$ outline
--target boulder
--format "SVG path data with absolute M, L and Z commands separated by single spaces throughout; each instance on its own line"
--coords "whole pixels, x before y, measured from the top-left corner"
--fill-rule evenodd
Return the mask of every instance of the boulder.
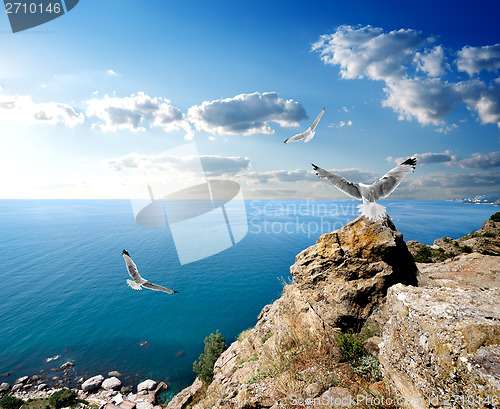
M 119 377 L 123 375 L 118 371 L 110 371 L 108 374 L 109 377 Z
M 158 383 L 154 381 L 149 379 L 142 382 L 137 385 L 137 392 L 146 391 L 154 390 L 157 384 Z
M 114 377 L 112 377 L 105 379 L 102 383 L 102 388 L 108 390 L 117 390 L 121 388 L 122 383 L 118 378 Z
M 48 385 L 44 383 L 40 384 L 37 387 L 38 390 L 40 391 L 44 390 L 48 388 Z
M 121 394 L 126 395 L 131 393 L 132 391 L 132 387 L 128 386 L 122 386 L 120 390 Z
M 167 409 L 185 409 L 192 402 L 193 398 L 203 387 L 203 382 L 197 377 L 193 383 L 193 384 L 184 389 L 172 398 L 172 400 L 167 404 Z
M 396 283 L 417 285 L 417 268 L 402 236 L 396 229 L 388 217 L 383 223 L 373 222 L 362 215 L 339 230 L 321 236 L 316 244 L 297 254 L 295 263 L 290 270 L 301 294 L 307 302 L 324 321 L 332 327 L 349 328 L 365 321 L 385 296 L 388 288 Z
M 460 288 L 443 287 L 439 288 L 421 288 L 409 287 L 398 284 L 389 289 L 386 306 L 389 319 L 384 329 L 380 353 L 380 360 L 385 378 L 393 389 L 410 403 L 411 408 L 443 407 L 455 403 L 461 403 L 461 408 L 496 407 L 500 400 L 500 321 L 500 289 Z
M 467 288 L 500 288 L 500 276 L 498 273 L 500 270 L 500 258 L 496 256 L 484 255 L 477 253 L 472 253 L 468 254 L 463 254 L 440 263 L 427 263 L 417 264 L 420 272 L 418 280 L 419 286 L 432 287 L 442 287 L 440 286 Z
M 15 384 L 22 384 L 26 383 L 29 379 L 29 377 L 27 376 L 22 376 L 24 377 L 17 378 L 14 383 Z
M 69 362 L 67 362 L 60 366 L 60 369 L 64 371 L 69 369 L 74 366 L 74 363 L 67 361 Z
M 88 379 L 81 385 L 81 389 L 84 391 L 94 391 L 100 388 L 104 378 L 102 375 L 98 375 Z
M 305 388 L 304 393 L 304 395 L 308 398 L 314 398 L 320 394 L 322 390 L 322 389 L 321 385 L 315 382 L 310 384 Z
M 11 388 L 9 383 L 4 382 L 0 384 L 0 392 L 5 392 L 10 390 L 10 388 Z
M 12 392 L 15 392 L 19 390 L 23 389 L 23 384 L 21 383 L 17 383 L 19 384 L 14 384 L 12 387 Z

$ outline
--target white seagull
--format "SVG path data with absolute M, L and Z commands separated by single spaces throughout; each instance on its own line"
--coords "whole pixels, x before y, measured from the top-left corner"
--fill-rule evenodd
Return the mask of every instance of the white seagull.
M 285 140 L 284 141 L 285 144 L 291 142 L 299 141 L 305 138 L 305 139 L 304 143 L 309 141 L 315 136 L 315 132 L 314 131 L 318 124 L 325 110 L 325 108 L 323 108 L 319 115 L 318 115 L 313 123 L 305 132 L 298 134 L 295 135 Z
M 416 158 L 410 157 L 399 165 L 391 170 L 378 180 L 371 185 L 367 185 L 360 183 L 354 183 L 345 179 L 341 176 L 318 167 L 312 163 L 313 168 L 319 177 L 328 179 L 333 185 L 346 194 L 354 198 L 363 200 L 363 204 L 358 206 L 359 211 L 364 215 L 373 220 L 377 220 L 382 219 L 385 213 L 385 207 L 374 202 L 377 200 L 389 196 L 397 187 L 407 173 L 413 173 L 417 162 Z
M 127 284 L 134 290 L 141 290 L 141 287 L 147 288 L 152 290 L 165 292 L 169 294 L 179 293 L 176 291 L 174 291 L 159 285 L 153 284 L 142 278 L 138 272 L 137 268 L 135 264 L 131 258 L 127 250 L 122 250 L 122 255 L 125 260 L 127 269 L 129 274 L 133 280 L 127 280 Z

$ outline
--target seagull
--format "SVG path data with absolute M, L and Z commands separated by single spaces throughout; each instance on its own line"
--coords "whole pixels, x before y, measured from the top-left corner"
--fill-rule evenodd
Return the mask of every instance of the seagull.
M 162 286 L 150 283 L 139 275 L 137 268 L 135 264 L 131 258 L 127 250 L 122 250 L 122 255 L 125 260 L 127 269 L 129 274 L 133 280 L 126 280 L 128 285 L 135 290 L 141 290 L 141 287 L 147 288 L 152 290 L 165 292 L 169 294 L 179 293 L 169 289 Z
M 313 123 L 305 132 L 298 134 L 295 135 L 285 140 L 284 141 L 285 144 L 291 142 L 299 141 L 305 138 L 304 142 L 308 142 L 309 141 L 315 136 L 315 132 L 314 131 L 318 124 L 325 110 L 325 107 L 324 107 Z
M 414 171 L 417 161 L 415 157 L 410 157 L 396 167 L 391 170 L 378 180 L 371 185 L 367 185 L 360 183 L 354 183 L 345 179 L 341 176 L 323 169 L 313 164 L 312 165 L 318 176 L 329 180 L 337 188 L 348 195 L 356 199 L 362 199 L 364 203 L 358 206 L 360 213 L 375 221 L 382 219 L 385 214 L 385 207 L 374 202 L 377 200 L 389 196 L 398 186 L 406 174 Z

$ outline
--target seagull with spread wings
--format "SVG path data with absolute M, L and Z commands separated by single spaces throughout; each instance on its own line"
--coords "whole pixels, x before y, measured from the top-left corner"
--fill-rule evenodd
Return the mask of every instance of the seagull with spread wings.
M 362 199 L 364 203 L 358 206 L 360 212 L 364 215 L 373 220 L 382 219 L 385 213 L 385 207 L 375 202 L 376 200 L 389 196 L 397 187 L 407 173 L 413 173 L 417 162 L 416 158 L 410 157 L 399 165 L 391 170 L 378 180 L 371 185 L 367 185 L 360 183 L 354 183 L 345 179 L 341 176 L 318 167 L 312 163 L 313 168 L 318 176 L 329 180 L 337 188 L 348 195 L 356 199 Z
M 133 280 L 127 280 L 127 284 L 134 290 L 141 290 L 142 287 L 153 290 L 158 291 L 166 292 L 167 294 L 171 294 L 178 293 L 177 291 L 171 290 L 162 286 L 151 283 L 141 277 L 139 273 L 135 264 L 131 258 L 127 250 L 122 250 L 122 255 L 125 260 L 127 269 L 129 274 Z
M 325 110 L 325 108 L 324 107 L 313 123 L 305 132 L 295 135 L 285 140 L 284 141 L 285 144 L 291 142 L 299 141 L 305 139 L 304 143 L 309 141 L 314 137 L 315 133 L 315 129 L 317 126 Z

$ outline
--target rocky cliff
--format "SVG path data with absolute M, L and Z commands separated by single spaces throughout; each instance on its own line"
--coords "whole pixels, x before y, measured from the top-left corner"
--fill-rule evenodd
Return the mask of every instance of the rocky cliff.
M 336 335 L 349 329 L 359 330 L 367 320 L 373 323 L 372 335 L 377 341 L 377 322 L 380 329 L 384 320 L 379 308 L 390 287 L 397 283 L 417 285 L 417 268 L 400 234 L 389 219 L 377 224 L 362 216 L 337 231 L 321 236 L 316 244 L 300 253 L 291 269 L 293 283 L 284 287 L 283 295 L 272 304 L 264 307 L 254 328 L 244 334 L 226 350 L 216 362 L 213 381 L 206 389 L 199 380 L 181 392 L 169 403 L 168 408 L 272 408 L 293 406 L 307 400 L 331 402 L 337 399 L 352 399 L 355 393 L 373 397 L 377 393 L 385 394 L 383 383 L 361 382 L 339 351 L 335 339 Z

